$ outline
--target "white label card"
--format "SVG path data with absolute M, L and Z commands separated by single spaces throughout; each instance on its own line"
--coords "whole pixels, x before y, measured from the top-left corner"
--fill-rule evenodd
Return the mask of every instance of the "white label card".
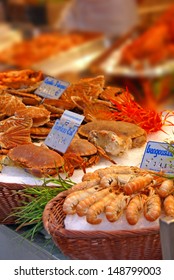
M 84 116 L 78 114 L 67 110 L 65 110 L 63 114 L 60 119 L 61 120 L 56 120 L 56 121 L 50 132 L 44 142 L 46 145 L 62 153 L 65 153 L 73 138 L 84 118 Z
M 63 80 L 58 80 L 52 77 L 46 77 L 42 83 L 40 85 L 35 91 L 35 95 L 36 94 L 45 98 L 56 99 L 58 99 L 70 84 L 69 82 L 61 81 Z
M 174 146 L 171 146 L 167 143 L 151 141 L 149 141 L 146 146 L 142 161 L 140 167 L 142 168 L 151 170 L 156 171 L 163 171 L 166 173 L 174 173 L 174 158 L 173 154 L 174 150 Z M 171 151 L 172 148 L 172 153 Z

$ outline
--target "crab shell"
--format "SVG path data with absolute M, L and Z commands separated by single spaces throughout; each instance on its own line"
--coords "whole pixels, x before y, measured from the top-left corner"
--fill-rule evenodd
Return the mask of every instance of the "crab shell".
M 65 161 L 64 167 L 66 172 L 67 171 L 70 177 L 73 173 L 75 168 L 79 168 L 83 169 L 84 173 L 86 172 L 86 167 L 88 167 L 97 164 L 100 159 L 100 155 L 101 156 L 115 164 L 115 161 L 107 155 L 103 149 L 95 146 L 87 140 L 86 139 L 82 139 L 75 137 L 72 141 L 66 152 L 63 156 L 63 157 Z
M 90 131 L 94 130 L 98 131 L 99 130 L 111 131 L 115 133 L 120 137 L 128 137 L 132 139 L 132 147 L 130 148 L 140 147 L 145 144 L 145 143 L 147 139 L 147 135 L 146 131 L 139 126 L 138 125 L 127 122 L 121 121 L 113 121 L 101 120 L 97 120 L 85 124 L 80 126 L 78 133 L 83 137 L 89 138 L 88 137 Z
M 8 154 L 7 155 L 13 163 L 15 165 L 19 166 L 23 168 L 28 172 L 37 177 L 39 177 L 58 174 L 57 173 L 57 169 L 63 166 L 64 162 L 64 161 L 63 157 L 56 152 L 52 150 L 45 146 L 38 146 L 34 144 L 30 143 L 32 144 L 20 145 L 10 150 Z
M 83 157 L 85 161 L 86 161 L 88 166 L 96 163 L 99 161 L 99 157 L 97 154 L 98 151 L 96 147 L 91 143 L 88 140 L 84 139 L 77 138 L 73 139 L 65 154 L 66 157 L 69 154 L 75 154 L 78 156 Z

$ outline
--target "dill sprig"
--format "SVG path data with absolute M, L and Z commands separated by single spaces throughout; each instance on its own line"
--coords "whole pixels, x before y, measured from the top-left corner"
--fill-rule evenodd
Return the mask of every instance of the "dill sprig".
M 57 178 L 50 177 L 47 179 L 43 178 L 43 184 L 39 186 L 29 186 L 25 187 L 22 191 L 22 196 L 24 199 L 21 206 L 15 207 L 10 215 L 11 216 L 15 217 L 15 221 L 18 226 L 16 230 L 26 227 L 24 237 L 29 238 L 32 240 L 34 239 L 35 235 L 43 229 L 42 217 L 44 209 L 46 205 L 50 200 L 63 191 L 67 190 L 72 187 L 75 183 L 69 178 L 63 179 L 59 173 Z M 29 225 L 29 230 L 27 227 Z

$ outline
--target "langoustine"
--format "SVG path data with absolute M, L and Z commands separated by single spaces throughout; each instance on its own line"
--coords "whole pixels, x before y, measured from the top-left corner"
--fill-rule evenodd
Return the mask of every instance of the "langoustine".
M 67 196 L 63 205 L 63 209 L 64 213 L 68 214 L 72 214 L 76 213 L 76 207 L 79 202 L 83 199 L 84 199 L 94 193 L 97 192 L 98 189 L 100 189 L 99 185 L 95 185 L 97 186 L 94 186 L 85 190 L 81 190 L 71 193 Z
M 150 192 L 150 194 L 146 201 L 144 205 L 144 215 L 147 220 L 151 222 L 156 221 L 154 220 L 158 219 L 161 214 L 162 207 L 161 202 L 160 196 L 159 195 L 155 193 L 154 189 L 151 189 Z
M 147 197 L 144 195 L 139 194 L 137 195 L 136 195 L 132 198 L 131 199 L 126 209 L 126 214 L 125 212 L 127 222 L 131 225 L 133 225 L 137 224 L 138 221 L 143 210 L 143 206 L 145 201 Z
M 105 211 L 106 217 L 110 222 L 114 222 L 118 220 L 119 218 L 123 213 L 123 212 L 127 205 L 129 198 L 129 196 L 127 196 L 122 193 L 120 193 L 106 206 Z
M 171 194 L 169 195 L 165 198 L 163 203 L 164 205 L 164 210 L 167 216 L 169 216 L 174 217 L 174 196 Z
M 98 215 L 104 212 L 105 208 L 110 202 L 110 201 L 114 199 L 116 195 L 114 192 L 112 192 L 110 193 L 98 201 L 91 205 L 87 212 L 86 217 L 87 222 L 91 224 L 100 224 L 102 222 L 102 218 L 99 218 Z

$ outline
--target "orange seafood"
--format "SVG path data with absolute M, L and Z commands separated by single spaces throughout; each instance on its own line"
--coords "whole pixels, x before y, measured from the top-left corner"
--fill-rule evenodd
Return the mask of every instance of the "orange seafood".
M 31 128 L 32 124 L 32 119 L 29 117 L 25 116 L 21 117 L 16 116 L 13 116 L 9 117 L 1 121 L 0 122 L 0 132 L 3 132 L 7 130 L 12 127 L 16 127 L 17 125 L 17 127 L 22 126 L 27 128 Z
M 79 216 L 83 216 L 86 215 L 88 210 L 90 206 L 104 197 L 112 191 L 112 189 L 110 188 L 105 188 L 107 189 L 98 190 L 100 191 L 96 192 L 93 194 L 84 199 L 79 202 L 76 208 L 76 211 Z
M 87 105 L 85 107 L 83 110 L 83 115 L 85 116 L 85 120 L 88 122 L 98 120 L 113 120 L 115 119 L 115 115 L 114 117 L 113 113 L 115 110 L 111 108 L 111 103 L 109 104 L 108 102 L 108 104 L 96 101 L 97 102 L 91 102 Z
M 162 112 L 157 112 L 157 110 L 153 108 L 146 109 L 141 106 L 133 99 L 131 94 L 127 91 L 126 91 L 120 96 L 119 100 L 111 100 L 113 104 L 117 110 L 113 113 L 115 116 L 115 121 L 125 121 L 139 126 L 147 132 L 145 133 L 155 132 L 161 129 L 165 122 L 166 124 L 167 122 L 167 115 L 163 121 L 162 116 Z
M 114 199 L 116 195 L 114 192 L 110 192 L 110 193 L 101 199 L 90 206 L 87 212 L 86 217 L 87 222 L 91 224 L 100 224 L 102 222 L 102 218 L 100 218 L 97 216 L 105 211 L 105 207 L 110 203 L 112 199 Z
M 115 133 L 111 131 L 103 130 L 94 130 L 90 131 L 88 136 L 88 140 L 96 146 L 100 146 L 102 148 L 106 151 L 106 153 L 116 156 L 119 156 L 123 154 L 129 149 L 132 147 L 132 141 L 131 137 L 126 137 L 122 136 L 120 137 Z
M 154 193 L 154 191 L 152 191 L 152 192 L 148 198 L 147 199 L 144 205 L 144 215 L 147 220 L 151 222 L 155 221 L 160 216 L 161 212 L 161 199 L 159 195 Z
M 66 214 L 75 214 L 76 212 L 76 208 L 79 202 L 87 197 L 88 197 L 99 190 L 99 185 L 97 185 L 90 188 L 83 190 L 81 190 L 75 191 L 69 194 L 66 198 L 63 205 L 63 212 Z
M 129 195 L 135 193 L 136 193 L 150 186 L 153 182 L 153 176 L 149 174 L 145 174 L 144 176 L 139 176 L 134 178 L 124 186 L 124 192 Z
M 85 189 L 90 188 L 99 184 L 100 180 L 100 178 L 96 178 L 92 179 L 88 181 L 83 181 L 79 183 L 76 184 L 69 189 L 68 192 L 71 193 L 75 191 L 81 190 Z
M 0 88 L 24 88 L 30 85 L 32 85 L 44 79 L 44 77 L 42 71 L 35 71 L 30 69 L 26 69 L 24 70 L 15 70 L 7 71 L 0 73 Z
M 160 197 L 164 198 L 168 196 L 173 190 L 174 192 L 174 183 L 172 179 L 167 179 L 163 181 L 160 186 L 157 190 L 157 191 L 160 196 Z
M 135 166 L 127 166 L 115 165 L 111 165 L 111 166 L 103 168 L 99 168 L 97 169 L 93 172 L 89 172 L 83 175 L 82 180 L 89 180 L 95 178 L 101 178 L 109 174 L 113 173 L 118 175 L 120 176 L 122 174 L 128 175 L 126 174 L 133 175 L 137 175 L 144 174 L 145 171 L 144 170 L 139 168 Z
M 119 193 L 114 199 L 113 198 L 109 204 L 108 203 L 105 209 L 106 219 L 107 217 L 108 221 L 113 222 L 117 221 L 123 213 L 123 212 L 127 205 L 129 198 L 129 196 L 127 196 L 122 193 Z
M 28 172 L 37 177 L 49 176 L 50 175 L 55 175 L 57 174 L 57 170 L 63 166 L 64 165 L 64 161 L 63 157 L 56 152 L 52 150 L 45 146 L 38 146 L 32 143 L 28 144 L 20 145 L 11 149 L 7 154 L 10 159 L 15 166 L 18 166 L 23 168 Z
M 107 174 L 101 178 L 100 183 L 101 186 L 104 187 L 113 187 L 118 186 L 118 174 L 112 173 L 108 173 L 110 174 Z
M 103 120 L 97 120 L 85 124 L 80 126 L 81 127 L 77 130 L 80 136 L 88 138 L 90 131 L 95 130 L 99 131 L 103 130 L 107 131 L 111 131 L 115 133 L 120 137 L 122 137 L 127 138 L 125 137 L 131 138 L 132 142 L 131 148 L 138 147 L 140 147 L 145 144 L 147 139 L 147 135 L 144 129 L 137 125 L 132 123 L 121 121 L 115 121 L 109 120 L 111 121 Z
M 135 225 L 138 221 L 142 211 L 143 211 L 143 205 L 145 201 L 146 196 L 138 195 L 137 195 L 133 197 L 130 201 L 126 209 L 126 214 L 125 212 L 127 222 L 131 225 Z
M 0 94 L 0 119 L 4 119 L 6 116 L 9 117 L 14 115 L 16 111 L 17 110 L 21 109 L 25 109 L 27 107 L 23 103 L 19 97 L 16 97 L 9 94 Z
M 31 117 L 33 121 L 33 125 L 31 126 L 36 127 L 41 126 L 45 124 L 50 121 L 50 112 L 48 110 L 41 106 L 39 107 L 33 106 L 29 106 L 22 109 L 17 109 L 15 113 L 17 117 L 18 115 L 19 117 L 26 116 Z
M 0 133 L 0 147 L 3 148 L 7 149 L 11 149 L 19 145 L 28 144 L 32 143 L 31 142 L 30 132 L 30 128 L 29 127 L 25 127 L 21 125 L 17 126 L 13 126 L 9 128 L 5 131 Z
M 100 160 L 100 156 L 101 156 L 110 161 L 115 164 L 115 162 L 111 157 L 107 156 L 107 155 L 103 149 L 99 147 L 96 147 L 86 139 L 75 138 L 77 139 L 73 139 L 67 150 L 63 156 L 65 161 L 65 171 L 67 171 L 69 175 L 70 176 L 71 176 L 76 168 L 82 168 L 85 173 L 86 167 L 88 167 L 96 164 Z
M 164 207 L 165 214 L 168 216 L 174 217 L 174 196 L 171 194 L 169 195 L 165 198 L 163 203 Z
M 122 88 L 108 86 L 100 93 L 99 97 L 103 99 L 103 100 L 107 100 L 107 101 L 111 99 L 117 99 L 119 96 L 120 95 L 124 92 L 124 89 Z

